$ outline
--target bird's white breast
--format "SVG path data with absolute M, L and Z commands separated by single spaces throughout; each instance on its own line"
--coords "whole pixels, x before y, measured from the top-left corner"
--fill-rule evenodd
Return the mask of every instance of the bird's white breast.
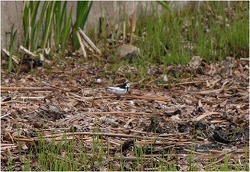
M 108 91 L 117 95 L 123 95 L 127 93 L 127 89 L 125 89 L 118 87 L 107 87 L 107 89 Z

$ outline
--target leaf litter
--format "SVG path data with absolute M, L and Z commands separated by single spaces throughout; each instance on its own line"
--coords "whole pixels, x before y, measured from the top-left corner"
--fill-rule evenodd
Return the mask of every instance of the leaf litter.
M 81 65 L 76 61 L 69 65 L 63 64 L 53 71 L 44 68 L 28 73 L 16 75 L 7 75 L 2 70 L 1 107 L 1 155 L 2 163 L 1 170 L 8 170 L 8 159 L 12 157 L 14 170 L 23 170 L 24 162 L 23 158 L 31 151 L 34 143 L 35 145 L 42 135 L 48 144 L 57 141 L 76 141 L 75 153 L 77 162 L 77 154 L 81 153 L 80 147 L 84 147 L 88 156 L 93 158 L 98 155 L 92 154 L 94 138 L 102 139 L 104 152 L 102 164 L 95 163 L 88 167 L 89 170 L 107 170 L 110 163 L 113 163 L 113 170 L 121 170 L 120 159 L 126 160 L 123 169 L 131 170 L 137 159 L 136 155 L 141 151 L 143 162 L 140 169 L 147 170 L 155 170 L 155 164 L 160 161 L 176 164 L 176 170 L 188 170 L 188 156 L 193 153 L 196 168 L 203 171 L 212 158 L 216 160 L 210 166 L 222 164 L 225 156 L 229 155 L 229 163 L 233 164 L 237 161 L 249 161 L 249 155 L 245 153 L 249 143 L 249 71 L 248 60 L 227 58 L 220 63 L 205 63 L 196 55 L 187 66 L 173 65 L 168 67 L 164 66 L 153 66 L 148 69 L 148 74 L 154 76 L 140 81 L 134 81 L 128 94 L 118 99 L 113 95 L 105 91 L 105 86 L 122 83 L 126 80 L 121 71 L 126 70 L 136 76 L 138 72 L 133 66 L 127 66 L 115 73 L 105 70 L 109 68 L 107 63 L 101 68 L 86 63 Z M 35 170 L 41 170 L 34 153 L 31 168 Z M 163 75 L 163 70 L 167 70 L 167 75 Z M 176 73 L 181 73 L 178 79 Z M 109 149 L 109 155 L 105 154 Z M 109 81 L 113 78 L 113 83 Z

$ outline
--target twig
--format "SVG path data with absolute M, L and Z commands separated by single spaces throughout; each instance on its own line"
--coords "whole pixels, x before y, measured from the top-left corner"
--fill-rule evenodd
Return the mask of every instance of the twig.
M 163 97 L 157 96 L 158 97 L 152 96 L 141 96 L 131 95 L 127 95 L 123 98 L 130 99 L 138 99 L 151 100 L 162 101 L 166 101 L 169 100 L 165 97 Z
M 208 90 L 197 92 L 192 92 L 192 94 L 196 94 L 205 95 L 209 94 L 214 93 L 218 94 L 219 93 L 224 89 L 222 88 L 213 90 Z
M 104 143 L 111 143 L 117 146 L 119 146 L 125 142 L 120 140 L 116 140 L 106 139 L 108 140 L 104 139 L 103 142 Z M 93 143 L 93 138 L 83 138 L 87 140 L 84 141 L 87 143 Z
M 128 157 L 123 157 L 125 156 L 121 157 L 110 157 L 108 158 L 119 160 L 133 161 L 138 161 L 138 157 L 130 157 L 132 156 Z M 147 157 L 140 157 L 140 160 L 145 160 L 143 161 L 147 160 L 151 160 L 153 158 Z
M 245 61 L 249 61 L 249 58 L 240 58 L 240 60 Z
M 203 155 L 204 156 L 209 155 L 209 154 L 195 151 L 190 149 L 184 148 L 183 150 L 196 155 Z
M 230 156 L 232 155 L 230 154 L 234 151 L 232 150 L 226 153 L 223 153 L 219 155 L 216 157 L 218 160 L 208 165 L 208 166 L 212 166 L 224 160 L 225 159 L 225 155 L 228 154 Z
M 34 100 L 39 99 L 44 99 L 45 97 L 46 96 L 42 96 L 40 97 L 18 97 L 21 99 L 29 99 L 33 100 L 36 99 Z
M 25 103 L 23 101 L 13 100 L 9 100 L 11 101 L 7 101 L 1 102 L 1 106 L 11 103 Z
M 13 136 L 9 133 L 11 132 L 7 132 L 8 135 L 11 140 L 12 143 L 14 143 L 14 141 Z
M 151 134 L 153 133 L 142 131 L 137 130 L 122 128 L 112 128 L 112 130 L 119 131 L 123 132 L 126 131 L 137 133 L 142 134 Z
M 170 85 L 173 87 L 175 86 L 184 85 L 193 84 L 206 82 L 206 80 L 199 80 L 201 81 L 196 81 L 184 82 Z M 168 87 L 168 84 L 161 84 L 162 86 L 167 85 Z
M 72 91 L 68 88 L 61 88 L 47 83 L 42 81 L 43 84 L 52 88 L 56 90 L 61 90 L 65 92 L 67 92 Z
M 31 56 L 35 57 L 38 56 L 27 49 L 25 48 L 21 45 L 20 44 L 20 49 L 26 53 L 27 54 Z
M 119 114 L 117 115 L 122 114 L 127 114 L 142 115 L 151 115 L 151 113 L 141 112 L 130 112 L 118 111 L 115 111 L 111 112 L 85 112 L 83 113 L 90 114 Z
M 170 154 L 167 153 L 163 154 L 155 154 L 143 155 L 139 158 L 142 159 L 146 159 L 144 160 L 149 159 L 151 159 L 155 157 L 155 158 L 158 157 L 168 157 L 168 156 L 172 157 L 174 156 L 185 157 L 188 155 L 184 154 Z M 138 157 L 134 157 L 130 156 L 130 157 L 119 156 L 117 157 L 110 157 L 111 159 L 115 159 L 130 160 L 138 160 Z
M 20 58 L 19 60 L 16 56 L 12 55 L 12 58 L 15 63 L 18 64 L 20 63 Z M 3 52 L 8 56 L 10 56 L 9 51 L 5 50 L 7 49 L 2 49 Z
M 133 40 L 133 35 L 135 31 L 136 27 L 136 9 L 132 14 L 129 19 L 131 28 L 130 32 L 131 30 L 130 35 L 130 44 L 132 44 Z
M 123 34 L 122 43 L 124 43 L 126 38 L 126 24 L 124 20 L 123 25 Z
M 82 43 L 86 46 L 86 48 L 92 52 L 94 52 L 94 50 L 88 43 L 84 38 L 83 40 L 81 36 L 80 33 L 81 35 L 80 31 L 77 31 L 77 34 L 78 32 Z
M 4 119 L 3 118 L 8 116 L 12 114 L 10 113 L 6 113 L 8 114 L 2 115 L 1 114 L 0 119 Z M 2 104 L 1 103 L 1 105 L 2 105 Z
M 14 146 L 14 144 L 5 143 L 1 143 L 1 147 L 12 146 Z
M 70 130 L 70 127 L 66 128 L 51 128 L 38 130 L 36 130 L 40 132 L 47 131 L 55 131 L 66 130 Z
M 56 88 L 44 87 L 1 87 L 1 91 L 21 91 L 19 90 L 26 91 L 54 91 L 55 89 Z
M 78 30 L 80 34 L 81 34 L 83 38 L 96 52 L 101 55 L 102 53 L 101 52 L 94 44 L 87 36 L 87 34 L 86 36 L 84 32 L 83 32 L 81 28 L 77 28 L 80 30 Z
M 100 133 L 84 132 L 75 132 L 73 133 L 65 133 L 61 134 L 47 135 L 44 137 L 45 139 L 48 138 L 53 138 L 67 136 L 85 135 L 92 136 L 109 136 L 114 137 L 131 138 L 140 139 L 144 139 L 144 137 L 132 135 L 123 134 L 115 133 Z M 41 138 L 36 137 L 32 138 L 20 138 L 16 137 L 13 139 L 17 141 L 32 142 L 37 141 L 41 139 Z
M 166 102 L 168 99 L 166 97 L 162 97 L 156 96 L 158 97 L 152 96 L 141 96 L 131 95 L 127 95 L 120 98 L 125 99 L 129 99 L 127 100 L 133 99 L 148 100 L 153 100 L 161 102 Z M 81 98 L 73 97 L 72 98 L 79 101 L 88 101 L 92 100 L 90 101 L 101 99 L 116 98 L 118 97 L 111 95 L 113 96 L 94 97 L 85 97 Z
M 197 94 L 205 95 L 213 93 L 216 93 L 217 94 L 224 90 L 225 85 L 229 82 L 227 80 L 226 83 L 225 81 L 220 89 L 208 90 L 197 92 L 191 93 L 194 94 L 196 93 Z
M 84 45 L 83 44 L 82 40 L 79 34 L 79 32 L 77 32 L 77 37 L 83 52 L 83 57 L 87 57 L 87 56 Z
M 183 133 L 174 133 L 174 134 L 162 133 L 164 134 L 160 134 L 159 137 L 167 137 L 178 136 L 182 136 L 187 134 Z
M 141 96 L 131 95 L 127 95 L 122 97 L 124 99 L 133 99 L 148 100 L 163 101 L 164 101 L 164 102 L 168 100 L 166 97 L 162 97 L 158 96 L 157 97 L 153 96 Z M 101 98 L 103 99 L 107 97 L 105 97 L 105 96 Z M 94 98 L 97 99 L 99 99 L 99 97 Z M 113 96 L 111 96 L 115 98 L 117 97 Z M 109 95 L 108 98 L 110 97 Z
M 205 113 L 201 115 L 194 119 L 194 121 L 198 122 L 199 121 L 208 116 L 213 115 L 221 115 L 221 113 L 219 112 L 207 112 L 209 113 Z
M 3 151 L 7 149 L 16 148 L 17 146 L 13 144 L 7 144 L 5 145 L 1 144 L 1 151 Z

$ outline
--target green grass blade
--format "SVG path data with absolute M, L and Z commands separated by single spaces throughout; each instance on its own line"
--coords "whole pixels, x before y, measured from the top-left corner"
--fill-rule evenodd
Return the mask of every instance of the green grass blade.
M 67 41 L 69 37 L 71 28 L 72 17 L 71 19 L 72 14 L 72 10 L 71 8 L 70 14 L 67 19 L 65 16 L 64 21 L 64 25 L 61 35 L 61 44 L 62 48 L 61 46 L 62 51 L 64 51 L 67 45 L 68 41 Z
M 23 17 L 22 15 L 23 19 L 23 27 L 24 39 L 24 43 L 23 43 L 27 48 L 28 46 L 29 30 L 28 31 L 29 27 L 29 9 L 28 5 L 29 6 L 27 1 L 25 1 L 24 4 L 23 13 Z
M 32 52 L 33 51 L 38 48 L 40 38 L 41 34 L 42 26 L 44 21 L 45 13 L 46 15 L 47 6 L 48 2 L 44 2 L 42 7 L 41 14 L 37 22 L 34 27 L 37 27 L 33 30 L 35 30 L 34 35 L 33 35 L 34 37 L 33 48 Z
M 73 49 L 76 50 L 79 48 L 79 44 L 78 39 L 76 33 L 78 29 L 78 27 L 82 28 L 83 30 L 83 26 L 84 27 L 88 16 L 91 8 L 92 6 L 92 0 L 91 2 L 85 1 L 78 1 L 77 4 L 77 13 L 76 20 L 73 27 Z
M 61 7 L 62 7 L 62 2 L 58 1 L 55 4 L 54 22 L 53 25 L 54 25 L 55 35 L 55 41 L 54 39 L 56 46 L 60 44 L 60 36 L 63 25 L 62 27 L 62 20 L 64 16 L 63 14 L 64 14 Z M 63 3 L 66 4 L 66 2 Z
M 31 11 L 31 26 L 35 25 L 38 14 L 38 10 L 40 3 L 40 1 L 34 1 L 33 4 L 31 0 L 32 7 L 31 5 L 31 9 L 30 7 Z
M 51 25 L 53 17 L 54 10 L 55 4 L 55 2 L 49 2 L 46 15 L 45 24 L 45 29 L 44 34 L 45 32 L 42 42 L 42 48 L 45 49 L 46 47 L 47 42 L 50 34 L 51 32 Z
M 13 67 L 13 62 L 12 57 L 14 53 L 14 43 L 16 39 L 16 36 L 17 30 L 14 31 L 14 25 L 12 25 L 11 32 L 10 42 L 9 49 L 9 59 L 8 68 L 8 72 L 11 72 Z
M 167 1 L 157 1 L 162 7 L 168 11 L 171 11 L 169 4 L 169 2 Z

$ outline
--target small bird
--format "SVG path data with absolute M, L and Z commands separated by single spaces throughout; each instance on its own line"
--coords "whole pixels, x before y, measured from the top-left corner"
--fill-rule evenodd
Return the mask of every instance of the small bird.
M 107 87 L 106 90 L 116 95 L 117 95 L 118 98 L 122 95 L 128 94 L 127 93 L 130 86 L 130 83 L 128 82 L 125 83 L 120 85 L 118 85 L 115 87 Z

